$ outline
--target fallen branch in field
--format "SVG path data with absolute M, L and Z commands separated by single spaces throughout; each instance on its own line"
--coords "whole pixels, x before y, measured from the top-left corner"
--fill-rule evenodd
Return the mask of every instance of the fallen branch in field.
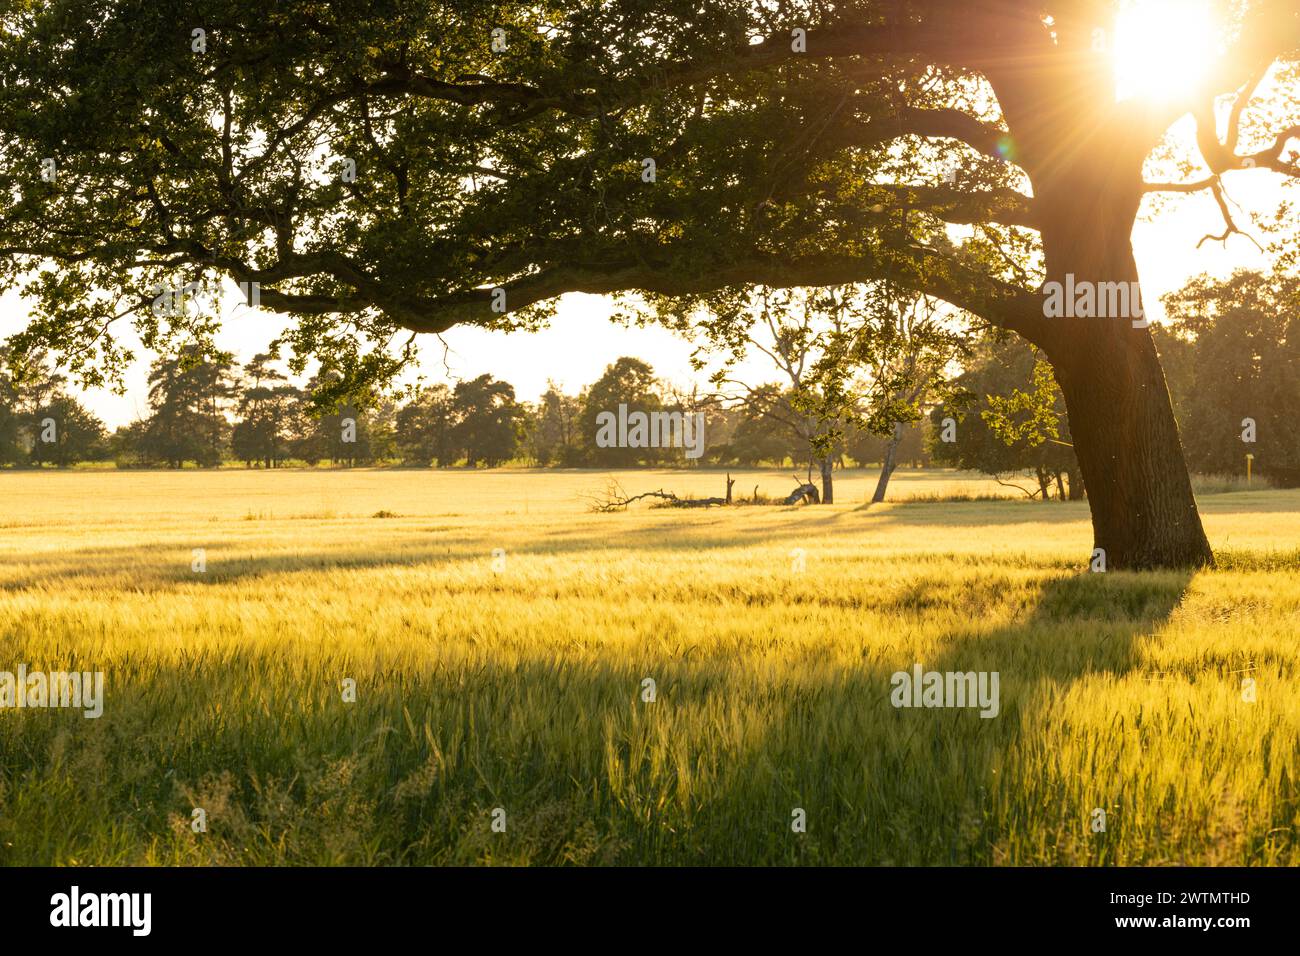
M 674 493 L 662 489 L 644 492 L 629 496 L 618 481 L 612 479 L 601 496 L 589 497 L 592 505 L 592 510 L 601 513 L 610 513 L 624 510 L 631 504 L 637 501 L 652 498 L 662 500 L 665 507 L 690 508 L 731 505 L 731 492 L 734 480 L 727 476 L 727 494 L 726 498 L 714 497 L 698 499 L 694 498 L 680 498 Z
M 815 485 L 810 482 L 803 482 L 796 476 L 794 477 L 799 486 L 782 501 L 783 505 L 793 505 L 806 500 L 814 505 L 820 503 L 820 495 Z
M 995 475 L 992 479 L 999 485 L 1019 491 L 1031 500 L 1037 499 L 1041 493 L 1041 490 L 1032 490 L 1026 489 L 1017 483 L 1006 481 Z
M 672 492 L 661 489 L 629 495 L 617 480 L 611 479 L 602 494 L 586 496 L 593 512 L 610 513 L 622 511 L 635 502 L 648 499 L 655 499 L 662 502 L 660 507 L 683 508 L 706 508 L 716 506 L 729 506 L 733 504 L 732 492 L 735 481 L 728 473 L 725 497 L 693 498 L 681 498 Z M 765 504 L 795 505 L 804 502 L 812 504 L 820 504 L 820 494 L 818 488 L 810 481 L 803 481 L 796 475 L 797 488 L 781 501 L 765 500 Z M 759 492 L 756 484 L 751 504 L 759 504 Z

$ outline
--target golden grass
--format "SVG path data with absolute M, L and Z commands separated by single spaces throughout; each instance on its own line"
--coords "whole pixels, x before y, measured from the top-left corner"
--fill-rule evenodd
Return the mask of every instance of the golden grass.
M 1225 559 L 1214 573 L 1081 574 L 1091 544 L 1086 505 L 1005 501 L 895 503 L 864 508 L 875 474 L 849 474 L 831 507 L 589 513 L 583 495 L 600 493 L 608 476 L 595 472 L 284 471 L 0 473 L 8 514 L 0 530 L 0 668 L 104 670 L 106 710 L 98 721 L 60 710 L 0 710 L 0 862 L 14 864 L 209 863 L 702 863 L 1299 864 L 1297 794 L 1300 493 L 1260 490 L 1204 498 L 1207 530 Z M 1002 712 L 987 721 L 972 711 L 894 709 L 889 676 L 919 661 L 929 670 L 999 671 Z M 721 494 L 720 472 L 623 473 L 629 492 L 663 487 L 684 496 Z M 902 473 L 891 492 L 901 498 L 996 492 L 964 475 Z M 786 493 L 788 474 L 738 473 L 736 495 Z M 191 830 L 192 808 L 207 810 L 208 832 Z M 807 811 L 807 833 L 791 832 L 793 809 Z M 207 572 L 191 571 L 192 549 L 206 549 Z M 343 702 L 340 682 L 356 680 L 357 702 Z M 1090 830 L 1094 809 L 1106 810 L 1106 832 Z M 641 701 L 644 678 L 657 682 L 657 700 Z M 496 807 L 505 809 L 506 833 L 490 829 Z M 1256 681 L 1256 701 L 1243 701 L 1242 678 Z

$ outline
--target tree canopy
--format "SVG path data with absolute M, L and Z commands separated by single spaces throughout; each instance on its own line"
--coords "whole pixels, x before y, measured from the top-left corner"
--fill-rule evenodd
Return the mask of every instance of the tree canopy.
M 1292 145 L 1300 130 L 1294 95 L 1300 16 L 1290 0 L 1215 0 L 1223 51 L 1174 98 L 1117 98 L 1113 0 L 851 0 L 833 3 L 720 0 L 613 0 L 607 3 L 365 1 L 8 0 L 0 6 L 0 154 L 12 180 L 0 198 L 0 281 L 31 293 L 32 319 L 13 346 L 53 348 L 86 383 L 113 377 L 131 357 L 113 327 L 128 317 L 149 349 L 208 340 L 221 318 L 213 308 L 158 309 L 160 293 L 214 276 L 243 285 L 247 297 L 297 320 L 285 335 L 295 372 L 317 358 L 339 396 L 394 373 L 420 333 L 437 333 L 459 323 L 511 330 L 544 322 L 561 294 L 647 292 L 720 314 L 737 286 L 801 287 L 887 280 L 1024 335 L 1048 355 L 1070 408 L 1099 544 L 1117 568 L 1210 561 L 1150 333 L 1119 315 L 1085 322 L 1048 317 L 1041 292 L 1046 281 L 1137 285 L 1128 234 L 1146 194 L 1207 192 L 1220 201 L 1226 237 L 1237 229 L 1222 189 L 1225 175 L 1247 167 L 1300 176 Z M 1191 153 L 1165 138 L 1173 121 L 1190 114 L 1198 130 Z M 1149 157 L 1168 179 L 1143 182 Z
M 298 317 L 292 344 L 354 374 L 378 374 L 392 363 L 372 347 L 403 329 L 436 333 L 458 322 L 505 328 L 536 322 L 560 293 L 648 290 L 689 296 L 736 284 L 815 285 L 889 277 L 1014 328 L 1039 324 L 1036 274 L 1019 253 L 1009 266 L 995 250 L 1024 252 L 1024 230 L 1041 224 L 1027 185 L 1063 159 L 1050 118 L 1072 109 L 1081 128 L 1092 118 L 1141 128 L 1135 147 L 1148 153 L 1178 114 L 1199 110 L 1201 159 L 1215 175 L 1246 164 L 1294 173 L 1288 129 L 1271 130 L 1267 147 L 1238 157 L 1235 140 L 1266 125 L 1250 96 L 1276 59 L 1296 48 L 1295 9 L 1286 3 L 1253 3 L 1238 42 L 1193 98 L 1157 110 L 1108 102 L 1108 52 L 1094 49 L 1095 31 L 1110 23 L 1107 3 L 924 0 L 822 4 L 622 0 L 602 5 L 472 2 L 207 2 L 61 0 L 5 3 L 0 44 L 4 158 L 14 180 L 0 207 L 0 245 L 10 283 L 35 270 L 35 319 L 22 342 L 42 340 L 88 369 L 118 367 L 123 357 L 106 327 L 117 316 L 133 316 L 150 346 L 211 327 L 211 314 L 158 317 L 156 294 L 203 273 L 260 285 L 260 303 Z M 1225 143 L 1208 118 L 1215 95 L 1240 91 Z M 974 237 L 955 249 L 945 223 L 978 224 Z M 944 164 L 961 168 L 951 182 L 935 181 Z M 1214 176 L 1174 188 L 1215 188 Z

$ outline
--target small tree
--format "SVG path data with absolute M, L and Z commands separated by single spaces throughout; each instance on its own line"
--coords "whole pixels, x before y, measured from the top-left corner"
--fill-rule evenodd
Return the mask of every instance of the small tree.
M 106 433 L 102 422 L 65 391 L 66 378 L 52 369 L 46 352 L 39 351 L 20 361 L 10 350 L 0 348 L 0 464 L 53 464 L 64 468 L 76 462 L 101 459 L 107 455 Z
M 596 443 L 599 430 L 598 417 L 603 413 L 618 414 L 620 405 L 626 406 L 628 413 L 637 412 L 651 413 L 663 409 L 663 399 L 652 367 L 642 360 L 625 356 L 608 366 L 600 378 L 587 389 L 582 398 L 581 439 L 590 462 L 601 467 L 627 467 L 654 461 L 658 452 L 652 448 L 601 447 Z
M 458 456 L 454 442 L 453 433 L 456 421 L 451 390 L 445 385 L 439 383 L 423 390 L 398 410 L 396 416 L 395 435 L 398 452 L 405 463 L 426 466 L 433 464 L 443 467 L 453 464 Z
M 711 375 L 723 401 L 738 402 L 776 427 L 794 435 L 806 461 L 820 472 L 822 503 L 834 502 L 833 470 L 842 453 L 845 431 L 855 425 L 891 437 L 874 500 L 881 500 L 896 464 L 896 449 L 904 433 L 902 425 L 921 419 L 926 403 L 944 396 L 949 365 L 962 349 L 963 336 L 939 321 L 935 302 L 886 283 L 816 289 L 759 289 L 752 293 L 724 293 L 701 298 L 685 307 L 660 299 L 666 323 L 697 341 L 696 366 L 705 367 L 711 354 L 721 355 L 723 364 Z M 746 384 L 734 371 L 744 360 L 762 356 L 784 379 L 782 386 Z M 692 304 L 707 306 L 711 314 L 703 320 L 689 311 Z
M 996 335 L 980 344 L 967 370 L 954 381 L 961 391 L 931 413 L 930 455 L 936 463 L 983 472 L 1006 484 L 1012 476 L 1028 470 L 1034 474 L 1038 488 L 1026 494 L 1048 500 L 1053 484 L 1060 499 L 1081 500 L 1084 496 L 1083 480 L 1072 450 L 1068 419 L 1050 368 L 1027 345 Z
M 139 448 L 147 458 L 167 463 L 170 467 L 179 468 L 187 461 L 193 461 L 204 468 L 220 465 L 230 428 L 223 409 L 236 392 L 231 377 L 232 365 L 229 356 L 221 353 L 207 354 L 193 348 L 185 348 L 178 355 L 161 357 L 154 362 L 149 375 L 149 400 L 152 412 L 147 421 Z
M 470 381 L 457 383 L 452 398 L 456 423 L 452 433 L 454 444 L 464 451 L 467 465 L 473 467 L 481 463 L 492 468 L 514 458 L 518 450 L 523 415 L 521 406 L 516 402 L 513 386 L 484 374 Z
M 106 433 L 103 422 L 70 396 L 61 393 L 31 413 L 29 427 L 34 437 L 29 458 L 33 464 L 53 464 L 62 468 L 81 461 L 99 460 L 107 455 Z
M 869 295 L 851 294 L 838 299 L 838 307 L 847 312 L 852 320 L 836 324 L 817 367 L 825 391 L 833 392 L 851 382 L 858 396 L 851 419 L 873 434 L 885 437 L 880 474 L 871 502 L 882 502 L 897 464 L 900 447 L 907 434 L 907 426 L 922 420 L 926 409 L 951 398 L 957 388 L 951 380 L 952 365 L 968 354 L 967 337 L 941 316 L 935 300 L 882 282 Z
M 249 465 L 256 460 L 269 468 L 277 466 L 289 457 L 293 407 L 300 397 L 299 390 L 287 382 L 286 377 L 271 365 L 274 355 L 263 353 L 255 356 L 243 369 L 244 384 L 237 406 L 237 420 L 231 432 L 231 448 L 233 456 Z
M 580 435 L 583 407 L 581 398 L 564 394 L 560 387 L 549 381 L 547 390 L 536 404 L 528 410 L 527 446 L 530 457 L 539 465 L 554 465 L 573 466 L 581 463 L 583 447 Z

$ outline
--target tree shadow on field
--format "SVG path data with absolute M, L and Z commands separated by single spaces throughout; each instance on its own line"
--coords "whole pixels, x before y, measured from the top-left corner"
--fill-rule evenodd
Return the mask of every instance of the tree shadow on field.
M 1011 830 L 1021 841 L 1049 843 L 1075 808 L 1061 792 L 1007 793 L 1026 780 L 1004 780 L 1010 750 L 1042 762 L 1044 779 L 1065 774 L 1036 737 L 1072 684 L 1096 676 L 1122 677 L 1139 667 L 1138 641 L 1165 623 L 1184 597 L 1190 572 L 1062 576 L 1045 581 L 1027 615 L 987 628 L 973 620 L 926 652 L 903 645 L 894 634 L 817 635 L 861 644 L 861 665 L 827 660 L 824 647 L 787 649 L 777 669 L 767 659 L 774 636 L 757 629 L 745 643 L 689 654 L 623 644 L 581 651 L 549 644 L 528 657 L 476 644 L 474 658 L 386 658 L 374 648 L 324 645 L 311 656 L 237 645 L 171 662 L 127 654 L 109 669 L 103 720 L 72 722 L 86 768 L 84 793 L 58 797 L 85 828 L 144 803 L 137 836 L 142 845 L 167 831 L 178 862 L 320 863 L 937 864 L 1044 862 L 997 856 Z M 891 676 L 920 663 L 926 671 L 999 672 L 999 714 L 986 720 L 973 709 L 898 709 L 890 703 Z M 942 581 L 903 581 L 886 607 L 904 625 L 941 599 Z M 16 738 L 5 762 L 20 772 L 29 755 L 56 748 L 52 738 L 30 747 Z M 189 807 L 218 805 L 201 842 L 188 831 Z M 340 678 L 357 679 L 356 703 L 341 700 Z M 507 834 L 491 832 L 490 813 L 506 808 Z M 96 851 L 73 841 L 69 854 L 94 863 Z M 795 810 L 806 812 L 806 833 L 791 830 Z M 642 699 L 647 675 L 657 681 L 654 701 Z M 1071 818 L 1067 824 L 1082 834 L 1088 820 Z
M 387 526 L 388 537 L 378 544 L 351 524 L 317 530 L 309 548 L 295 549 L 286 527 L 269 528 L 265 538 L 225 528 L 196 527 L 192 536 L 181 532 L 119 546 L 97 546 L 39 552 L 0 554 L 0 591 L 18 591 L 73 578 L 82 587 L 127 586 L 133 589 L 163 590 L 183 585 L 225 585 L 246 579 L 326 569 L 359 570 L 490 561 L 498 542 L 479 525 L 422 527 L 423 521 Z M 950 525 L 960 527 L 1012 525 L 1032 521 L 1085 521 L 1086 509 L 1060 507 L 1024 515 L 1010 513 L 1035 510 L 1030 505 L 964 513 L 960 506 L 926 504 L 867 514 L 850 510 L 803 512 L 797 520 L 757 521 L 709 519 L 702 516 L 673 515 L 650 524 L 622 522 L 615 516 L 559 531 L 549 531 L 508 547 L 511 557 L 544 557 L 609 553 L 674 554 L 769 547 L 780 552 L 783 564 L 786 550 L 834 530 L 847 532 Z M 205 548 L 206 571 L 200 575 L 192 569 L 193 548 Z M 773 509 L 759 519 L 782 518 L 788 509 Z
M 1107 807 L 1117 795 L 1110 755 L 1120 749 L 1118 736 L 1071 766 L 1052 747 L 1050 732 L 1059 730 L 1064 698 L 1078 681 L 1098 677 L 1120 679 L 1140 666 L 1139 640 L 1159 629 L 1180 605 L 1194 573 L 1173 571 L 1147 574 L 1086 574 L 1051 580 L 1042 587 L 1032 611 L 1006 626 L 981 627 L 976 621 L 942 641 L 935 654 L 896 649 L 873 665 L 836 674 L 773 703 L 768 734 L 746 752 L 729 795 L 720 797 L 710 811 L 729 817 L 729 802 L 775 822 L 764 862 L 866 865 L 964 865 L 1070 863 L 1098 861 L 1087 842 L 1090 808 Z M 998 715 L 982 719 L 979 709 L 896 707 L 891 703 L 892 676 L 912 672 L 916 663 L 926 672 L 999 673 Z M 925 605 L 924 585 L 913 584 L 900 594 L 894 607 L 903 616 Z M 750 863 L 744 851 L 719 841 L 706 863 Z M 1089 801 L 1085 808 L 1061 781 L 1086 770 L 1093 774 L 1083 787 Z M 807 833 L 795 834 L 790 827 L 794 807 L 806 811 Z M 768 794 L 766 805 L 747 797 L 754 789 Z

